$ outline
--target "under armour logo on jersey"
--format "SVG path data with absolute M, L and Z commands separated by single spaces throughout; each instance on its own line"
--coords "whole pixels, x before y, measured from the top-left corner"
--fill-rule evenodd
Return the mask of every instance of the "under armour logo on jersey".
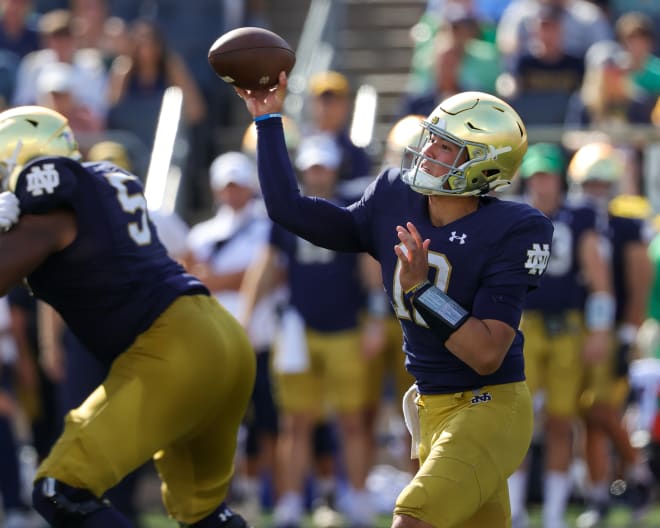
M 478 393 L 474 395 L 470 402 L 472 404 L 476 404 L 491 401 L 493 397 L 487 392 L 483 392 L 485 393 L 478 394 Z
M 466 243 L 467 235 L 466 233 L 462 233 L 461 235 L 457 235 L 457 231 L 452 231 L 450 236 L 449 239 L 450 242 L 459 241 L 459 245 L 463 245 Z
M 234 516 L 234 514 L 229 508 L 225 508 L 225 509 L 218 513 L 218 517 L 222 523 L 226 522 Z
M 34 166 L 27 175 L 27 191 L 29 192 L 34 196 L 40 196 L 44 194 L 44 191 L 49 194 L 53 193 L 56 187 L 58 187 L 60 183 L 60 179 L 59 174 L 55 168 L 53 163 L 47 163 L 40 166 Z
M 532 248 L 527 250 L 527 255 L 528 259 L 525 263 L 525 267 L 530 275 L 541 275 L 546 269 L 550 255 L 549 244 L 543 244 L 533 243 Z

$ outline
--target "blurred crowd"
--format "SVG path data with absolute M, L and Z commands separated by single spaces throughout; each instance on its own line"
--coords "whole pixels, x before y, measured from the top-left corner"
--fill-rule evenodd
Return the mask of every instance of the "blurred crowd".
M 274 527 L 297 526 L 307 512 L 317 527 L 373 526 L 378 513 L 390 514 L 396 495 L 414 469 L 400 401 L 413 380 L 405 371 L 398 320 L 382 289 L 379 268 L 370 256 L 340 254 L 313 245 L 270 223 L 260 198 L 256 164 L 256 130 L 252 124 L 245 130 L 237 150 L 228 149 L 220 131 L 233 122 L 233 90 L 216 78 L 207 63 L 208 46 L 223 32 L 243 25 L 269 26 L 265 1 L 195 0 L 193 10 L 176 0 L 0 0 L 0 108 L 30 104 L 51 107 L 67 117 L 88 160 L 109 160 L 145 179 L 164 92 L 173 85 L 183 89 L 182 124 L 188 139 L 177 213 L 154 210 L 149 213 L 170 253 L 200 279 L 247 329 L 258 359 L 257 379 L 238 454 L 231 503 L 257 527 L 264 512 L 271 514 Z M 630 0 L 429 0 L 424 14 L 410 32 L 414 47 L 408 84 L 381 150 L 355 146 L 349 131 L 357 82 L 344 71 L 320 71 L 307 80 L 305 111 L 298 120 L 283 116 L 286 141 L 304 194 L 346 204 L 358 199 L 383 166 L 400 165 L 407 145 L 414 145 L 421 131 L 419 124 L 445 97 L 468 89 L 493 93 L 510 102 L 528 125 L 555 125 L 590 132 L 570 141 L 532 143 L 517 182 L 504 196 L 531 203 L 552 218 L 556 232 L 548 275 L 567 275 L 582 288 L 603 270 L 617 299 L 617 325 L 595 353 L 584 321 L 592 316 L 582 299 L 563 290 L 564 307 L 531 306 L 524 321 L 529 364 L 539 368 L 527 374 L 536 397 L 538 430 L 526 464 L 509 482 L 515 527 L 527 527 L 528 505 L 542 503 L 543 528 L 563 528 L 567 505 L 573 501 L 586 511 L 578 518 L 582 528 L 602 523 L 613 505 L 624 505 L 638 521 L 655 501 L 660 470 L 660 418 L 656 417 L 660 376 L 660 215 L 647 193 L 658 168 L 649 155 L 649 143 L 612 139 L 609 133 L 623 125 L 660 128 L 660 3 Z M 106 375 L 52 310 L 37 303 L 22 286 L 0 300 L 0 515 L 7 528 L 41 527 L 29 507 L 30 468 L 48 453 L 67 411 L 77 406 Z M 149 467 L 140 469 L 108 494 L 110 499 L 139 525 L 142 513 L 136 490 Z M 567 349 L 578 351 L 566 361 Z

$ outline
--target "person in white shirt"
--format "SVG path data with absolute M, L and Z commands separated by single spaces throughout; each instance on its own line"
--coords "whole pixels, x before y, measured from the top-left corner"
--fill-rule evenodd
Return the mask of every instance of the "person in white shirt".
M 188 237 L 188 255 L 186 262 L 188 269 L 202 280 L 223 306 L 238 318 L 242 314 L 244 303 L 239 291 L 246 270 L 268 242 L 271 224 L 259 195 L 259 187 L 255 164 L 252 158 L 240 152 L 227 152 L 217 157 L 210 166 L 210 185 L 218 206 L 215 216 L 192 227 Z M 252 411 L 248 415 L 245 463 L 239 470 L 236 481 L 237 497 L 240 503 L 235 506 L 249 521 L 258 516 L 260 509 L 260 476 L 266 472 L 272 472 L 277 431 L 277 415 L 273 401 L 269 375 L 270 347 L 275 335 L 277 303 L 286 298 L 284 289 L 277 289 L 260 300 L 247 327 L 248 333 L 257 355 L 257 378 L 253 394 Z

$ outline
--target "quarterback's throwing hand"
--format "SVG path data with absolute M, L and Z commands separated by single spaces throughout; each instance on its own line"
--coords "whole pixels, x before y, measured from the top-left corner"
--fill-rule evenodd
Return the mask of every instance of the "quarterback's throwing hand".
M 0 230 L 4 231 L 8 231 L 11 227 L 17 223 L 20 215 L 20 210 L 19 201 L 15 194 L 9 191 L 0 193 Z
M 285 72 L 281 72 L 278 80 L 278 84 L 271 88 L 267 88 L 255 90 L 246 90 L 238 87 L 234 87 L 237 94 L 245 101 L 247 109 L 253 117 L 257 117 L 275 113 L 281 113 L 286 92 L 288 80 Z

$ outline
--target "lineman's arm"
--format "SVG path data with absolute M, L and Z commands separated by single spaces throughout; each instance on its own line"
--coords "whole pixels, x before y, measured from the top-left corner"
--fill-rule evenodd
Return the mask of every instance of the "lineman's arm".
M 17 284 L 36 269 L 47 258 L 52 254 L 63 249 L 73 242 L 77 233 L 77 228 L 74 214 L 66 210 L 59 210 L 47 214 L 39 215 L 23 215 L 18 223 L 10 231 L 0 234 L 0 295 L 5 295 L 11 287 Z

